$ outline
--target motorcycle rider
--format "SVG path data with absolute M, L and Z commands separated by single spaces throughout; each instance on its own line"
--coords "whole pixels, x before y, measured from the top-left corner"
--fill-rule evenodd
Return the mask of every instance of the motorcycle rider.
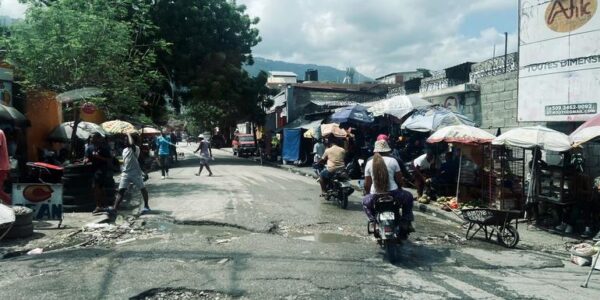
M 375 142 L 374 153 L 373 159 L 367 162 L 365 169 L 365 191 L 366 195 L 363 199 L 363 208 L 370 221 L 375 222 L 375 216 L 374 205 L 377 194 L 384 194 L 388 193 L 398 201 L 402 209 L 401 220 L 407 227 L 410 233 L 414 231 L 411 223 L 415 219 L 412 211 L 414 198 L 410 192 L 402 189 L 402 173 L 397 161 L 390 154 L 392 150 L 386 141 L 382 139 Z
M 341 142 L 335 138 L 330 138 L 328 141 L 329 147 L 330 148 L 326 149 L 320 162 L 320 164 L 326 164 L 326 168 L 322 171 L 320 175 L 321 197 L 324 197 L 327 193 L 327 187 L 328 181 L 335 172 L 345 167 L 344 161 L 346 153 L 345 149 L 339 146 Z

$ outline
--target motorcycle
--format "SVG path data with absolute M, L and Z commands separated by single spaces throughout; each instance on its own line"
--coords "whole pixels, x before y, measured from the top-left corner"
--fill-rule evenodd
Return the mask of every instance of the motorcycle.
M 408 239 L 409 233 L 409 224 L 401 221 L 399 214 L 400 203 L 389 194 L 376 195 L 377 198 L 374 201 L 374 205 L 376 221 L 369 221 L 368 226 L 368 233 L 373 234 L 381 248 L 385 251 L 386 256 L 391 263 L 394 263 L 397 259 L 397 250 L 402 241 Z
M 325 198 L 328 201 L 336 202 L 341 209 L 346 209 L 348 205 L 348 197 L 355 191 L 350 182 L 350 179 L 344 169 L 340 171 L 335 172 L 328 181 Z

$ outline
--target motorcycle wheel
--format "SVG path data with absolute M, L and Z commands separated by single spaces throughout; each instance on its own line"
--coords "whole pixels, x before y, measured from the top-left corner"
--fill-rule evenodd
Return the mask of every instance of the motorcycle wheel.
M 384 244 L 385 253 L 387 258 L 390 263 L 395 263 L 397 260 L 397 253 L 396 244 L 390 241 L 385 241 Z

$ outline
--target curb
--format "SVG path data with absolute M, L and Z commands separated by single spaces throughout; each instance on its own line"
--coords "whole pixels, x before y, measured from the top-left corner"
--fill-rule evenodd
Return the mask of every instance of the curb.
M 423 214 L 461 225 L 465 222 L 463 219 L 452 212 L 448 212 L 441 209 L 441 207 L 431 204 L 423 204 L 416 201 L 415 193 L 412 189 L 408 189 L 415 197 L 414 207 L 413 211 L 417 211 Z M 286 170 L 292 173 L 303 176 L 309 176 L 313 178 L 318 179 L 318 177 L 312 172 L 296 168 L 295 166 L 291 165 L 284 165 L 268 161 L 263 161 L 263 165 L 268 165 L 268 166 L 283 170 Z M 362 191 L 361 187 L 353 182 L 351 184 L 356 191 Z M 248 158 L 239 158 L 242 159 L 251 160 L 260 163 L 260 161 L 254 157 L 250 157 Z M 234 153 L 222 148 L 221 151 L 229 153 Z

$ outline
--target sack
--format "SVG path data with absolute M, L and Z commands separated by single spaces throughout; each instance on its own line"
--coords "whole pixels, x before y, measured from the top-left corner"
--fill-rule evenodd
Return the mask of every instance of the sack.
M 579 266 L 587 266 L 591 265 L 592 259 L 591 257 L 582 257 L 571 254 L 571 258 L 570 261 L 575 264 Z

